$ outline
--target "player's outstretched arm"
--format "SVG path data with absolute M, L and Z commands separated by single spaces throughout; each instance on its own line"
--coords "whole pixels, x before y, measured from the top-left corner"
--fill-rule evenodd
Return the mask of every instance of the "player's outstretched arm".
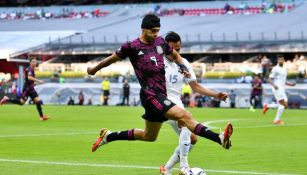
M 202 86 L 202 85 L 195 81 L 190 82 L 189 84 L 193 91 L 194 91 L 202 95 L 204 95 L 220 99 L 220 100 L 225 101 L 227 99 L 228 95 L 227 93 L 223 92 L 216 92 L 212 90 L 206 88 Z
M 43 81 L 36 78 L 30 75 L 28 75 L 28 80 L 33 81 L 40 84 L 45 83 Z
M 171 55 L 174 61 L 179 67 L 180 71 L 179 69 L 180 73 L 182 73 L 185 77 L 189 78 L 191 75 L 189 71 L 186 66 L 185 66 L 182 58 L 179 53 L 175 50 L 173 48 L 173 51 Z
M 297 84 L 293 82 L 286 81 L 286 85 L 291 86 L 295 86 Z
M 116 55 L 118 54 L 114 53 L 112 55 L 106 58 L 97 64 L 96 66 L 92 67 L 88 67 L 87 69 L 87 73 L 90 75 L 95 75 L 98 70 L 99 72 L 99 70 L 112 64 L 113 63 L 114 63 L 120 60 L 121 58 Z

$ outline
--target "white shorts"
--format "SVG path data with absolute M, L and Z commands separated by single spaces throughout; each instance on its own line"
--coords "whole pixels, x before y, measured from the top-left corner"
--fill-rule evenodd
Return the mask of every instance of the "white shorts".
M 170 126 L 171 124 L 171 126 L 177 134 L 179 136 L 182 130 L 182 129 L 178 127 L 178 122 L 174 120 L 169 120 L 165 122 L 168 123 Z
M 171 125 L 171 126 L 177 134 L 179 136 L 181 132 L 182 129 L 179 127 L 178 126 L 178 122 L 174 120 L 169 120 L 165 122 Z M 180 107 L 184 109 L 184 105 L 183 105 L 181 100 L 179 99 L 174 98 L 170 97 L 167 98 L 172 101 L 174 103 Z
M 287 96 L 286 95 L 285 89 L 281 88 L 280 88 L 277 90 L 276 90 L 273 88 L 272 90 L 276 100 L 278 102 L 281 100 L 283 100 L 287 102 L 288 100 Z

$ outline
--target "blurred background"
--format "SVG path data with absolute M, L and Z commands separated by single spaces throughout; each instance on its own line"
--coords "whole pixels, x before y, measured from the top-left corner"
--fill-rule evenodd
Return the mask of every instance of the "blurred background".
M 100 71 L 94 77 L 86 75 L 86 68 L 96 64 L 118 49 L 123 42 L 137 38 L 141 32 L 140 28 L 142 17 L 149 13 L 157 14 L 161 19 L 161 28 L 160 35 L 164 36 L 168 31 L 175 31 L 181 35 L 183 46 L 180 54 L 191 63 L 198 79 L 205 87 L 219 91 L 226 91 L 232 95 L 226 103 L 190 92 L 188 99 L 183 99 L 188 107 L 231 107 L 231 103 L 235 103 L 235 107 L 244 108 L 250 107 L 251 83 L 255 75 L 259 75 L 263 82 L 263 91 L 256 107 L 261 108 L 263 103 L 271 103 L 274 99 L 271 88 L 267 81 L 270 70 L 276 65 L 277 54 L 284 54 L 286 60 L 285 65 L 288 71 L 288 81 L 297 82 L 296 86 L 287 88 L 290 108 L 307 108 L 307 83 L 306 79 L 307 58 L 307 0 L 256 0 L 240 1 L 236 0 L 224 1 L 172 1 L 92 0 L 0 0 L 0 98 L 5 95 L 12 96 L 19 96 L 22 90 L 24 69 L 28 66 L 29 58 L 36 58 L 40 61 L 36 71 L 36 77 L 43 80 L 44 84 L 35 87 L 44 104 L 97 105 L 121 105 L 140 106 L 139 93 L 140 87 L 131 65 L 128 59 L 116 63 Z M 126 79 L 130 85 L 128 103 L 124 103 L 124 83 Z M 103 94 L 103 90 L 110 90 L 110 95 L 107 101 Z

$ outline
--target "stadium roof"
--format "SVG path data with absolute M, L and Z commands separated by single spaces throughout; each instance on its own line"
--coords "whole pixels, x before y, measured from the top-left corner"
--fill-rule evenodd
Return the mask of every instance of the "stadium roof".
M 298 1 L 297 7 L 289 13 L 275 14 L 239 15 L 221 15 L 199 16 L 173 16 L 161 17 L 161 21 L 162 25 L 160 34 L 164 34 L 171 30 L 179 33 L 182 37 L 184 46 L 183 51 L 187 53 L 202 52 L 215 52 L 219 51 L 238 52 L 253 52 L 294 51 L 301 52 L 307 50 L 306 45 L 307 25 L 306 21 L 307 11 L 307 4 L 302 1 Z M 118 48 L 122 42 L 138 37 L 140 30 L 140 25 L 142 16 L 153 9 L 156 4 L 140 4 L 138 5 L 118 5 L 98 6 L 112 12 L 107 17 L 84 19 L 76 19 L 72 20 L 66 19 L 19 21 L 0 22 L 0 33 L 2 41 L 0 39 L 0 50 L 8 43 L 26 43 L 23 45 L 28 46 L 27 52 L 46 54 L 48 52 L 75 53 L 79 51 L 97 53 L 108 53 L 113 50 Z M 212 7 L 222 7 L 226 2 L 193 2 L 191 3 L 162 3 L 162 8 L 189 8 Z M 23 36 L 23 40 L 15 40 L 7 37 L 8 31 L 25 31 L 34 33 Z M 59 37 L 36 37 L 41 38 L 40 43 L 29 40 L 41 32 L 51 31 Z M 10 55 L 15 56 L 22 52 L 16 52 L 24 50 L 24 47 L 16 47 L 15 54 Z M 98 8 L 96 6 L 75 7 L 80 10 L 85 8 L 89 9 Z M 252 5 L 259 5 L 261 1 L 247 1 Z M 60 11 L 64 7 L 49 7 Z M 233 1 L 231 5 L 238 5 L 240 2 Z M 41 46 L 37 48 L 32 48 L 32 46 Z

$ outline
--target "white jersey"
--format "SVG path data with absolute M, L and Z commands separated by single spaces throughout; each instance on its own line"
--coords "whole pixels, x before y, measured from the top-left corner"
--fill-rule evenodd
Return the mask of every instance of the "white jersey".
M 269 76 L 269 77 L 273 79 L 273 83 L 280 88 L 285 89 L 287 75 L 287 71 L 285 67 L 280 67 L 279 65 L 275 65 L 277 66 L 274 66 Z
M 181 99 L 181 94 L 182 88 L 185 83 L 189 83 L 193 81 L 196 81 L 196 76 L 190 64 L 187 60 L 183 58 L 184 65 L 185 65 L 191 74 L 191 77 L 189 78 L 184 77 L 180 72 L 179 74 L 179 69 L 178 65 L 174 62 L 170 61 L 166 58 L 164 58 L 165 65 L 165 69 L 166 73 L 165 74 L 166 82 L 167 98 L 176 104 L 182 107 L 183 109 L 183 105 Z

